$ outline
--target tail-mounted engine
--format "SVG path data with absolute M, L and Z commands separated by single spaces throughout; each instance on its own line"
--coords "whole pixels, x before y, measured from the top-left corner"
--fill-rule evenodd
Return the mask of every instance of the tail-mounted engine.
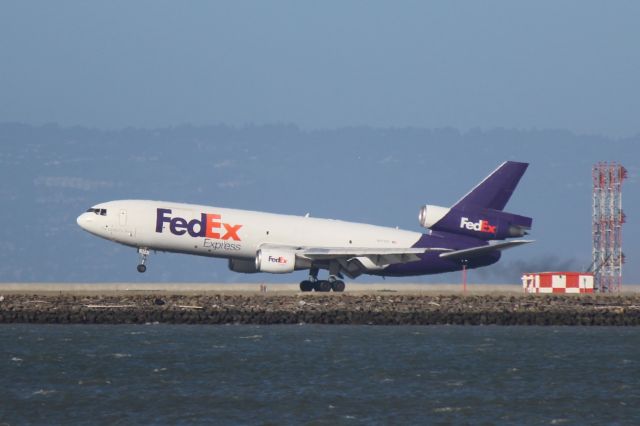
M 525 236 L 533 224 L 531 218 L 491 209 L 449 208 L 429 205 L 425 205 L 420 209 L 419 216 L 420 225 L 431 230 L 467 235 L 486 240 L 504 239 Z

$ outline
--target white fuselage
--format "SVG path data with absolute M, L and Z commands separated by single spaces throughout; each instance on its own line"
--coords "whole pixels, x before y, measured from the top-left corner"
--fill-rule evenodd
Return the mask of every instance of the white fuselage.
M 136 200 L 121 200 L 98 204 L 79 216 L 76 222 L 85 230 L 100 237 L 139 249 L 138 273 L 146 272 L 146 259 L 151 250 L 191 254 L 229 259 L 229 270 L 242 273 L 288 273 L 298 270 L 309 269 L 309 279 L 300 283 L 301 291 L 343 291 L 345 287 L 342 277 L 354 278 L 362 274 L 385 276 L 414 276 L 463 270 L 491 265 L 500 259 L 502 250 L 533 242 L 529 240 L 502 240 L 525 235 L 533 219 L 501 211 L 527 167 L 527 163 L 505 162 L 450 208 L 427 205 L 420 210 L 419 223 L 429 230 L 426 234 L 392 228 L 304 216 L 286 215 L 162 201 Z M 319 270 L 329 270 L 328 280 L 318 280 Z
M 385 227 L 327 219 L 277 214 L 171 202 L 140 200 L 119 200 L 99 204 L 77 218 L 78 224 L 87 231 L 97 236 L 129 246 L 169 252 L 176 252 L 215 257 L 253 259 L 262 245 L 278 246 L 352 248 L 358 247 L 377 248 L 409 248 L 421 238 L 421 233 Z

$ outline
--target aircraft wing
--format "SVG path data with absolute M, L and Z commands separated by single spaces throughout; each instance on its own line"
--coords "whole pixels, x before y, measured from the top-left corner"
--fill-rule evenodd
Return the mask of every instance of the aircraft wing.
M 417 254 L 423 254 L 427 252 L 437 251 L 442 252 L 451 250 L 444 248 L 301 248 L 295 253 L 299 256 L 311 260 L 349 260 L 362 257 L 366 257 L 374 264 L 378 266 L 388 265 L 398 263 L 406 263 L 420 260 Z
M 439 255 L 440 258 L 457 259 L 469 259 L 474 257 L 483 255 L 489 252 L 497 250 L 504 250 L 513 247 L 534 242 L 534 240 L 513 240 L 481 246 L 446 252 Z

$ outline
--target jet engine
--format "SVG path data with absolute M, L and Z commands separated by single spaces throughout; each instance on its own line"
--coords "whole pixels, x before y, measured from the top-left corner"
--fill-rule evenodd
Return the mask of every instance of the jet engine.
M 533 223 L 531 218 L 497 210 L 480 208 L 476 209 L 470 208 L 447 208 L 438 206 L 426 205 L 420 209 L 419 216 L 420 225 L 433 231 L 439 231 L 466 235 L 487 240 L 495 240 L 525 236 Z
M 430 228 L 444 217 L 452 209 L 444 207 L 432 205 L 425 205 L 420 209 L 419 214 L 419 221 L 421 226 L 425 228 Z
M 296 264 L 296 257 L 294 252 L 281 249 L 276 249 L 267 248 L 258 250 L 255 261 L 255 269 L 260 272 L 277 273 L 288 273 L 294 271 Z
M 256 263 L 254 259 L 236 259 L 230 258 L 228 264 L 228 266 L 231 271 L 243 273 L 254 273 L 258 272 L 256 267 Z

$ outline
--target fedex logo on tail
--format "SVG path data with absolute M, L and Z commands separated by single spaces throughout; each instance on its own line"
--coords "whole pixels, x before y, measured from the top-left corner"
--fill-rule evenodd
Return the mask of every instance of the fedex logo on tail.
M 241 241 L 238 232 L 243 225 L 224 223 L 220 214 L 209 214 L 201 213 L 200 219 L 194 219 L 190 221 L 180 217 L 171 217 L 172 209 L 167 209 L 157 208 L 156 233 L 162 233 L 166 222 L 169 226 L 169 231 L 175 235 L 183 235 L 187 233 L 192 237 L 204 237 L 213 239 Z
M 481 220 L 477 222 L 470 222 L 467 217 L 461 217 L 460 228 L 481 232 L 487 233 L 491 233 L 496 234 L 496 226 L 491 224 L 486 220 Z

